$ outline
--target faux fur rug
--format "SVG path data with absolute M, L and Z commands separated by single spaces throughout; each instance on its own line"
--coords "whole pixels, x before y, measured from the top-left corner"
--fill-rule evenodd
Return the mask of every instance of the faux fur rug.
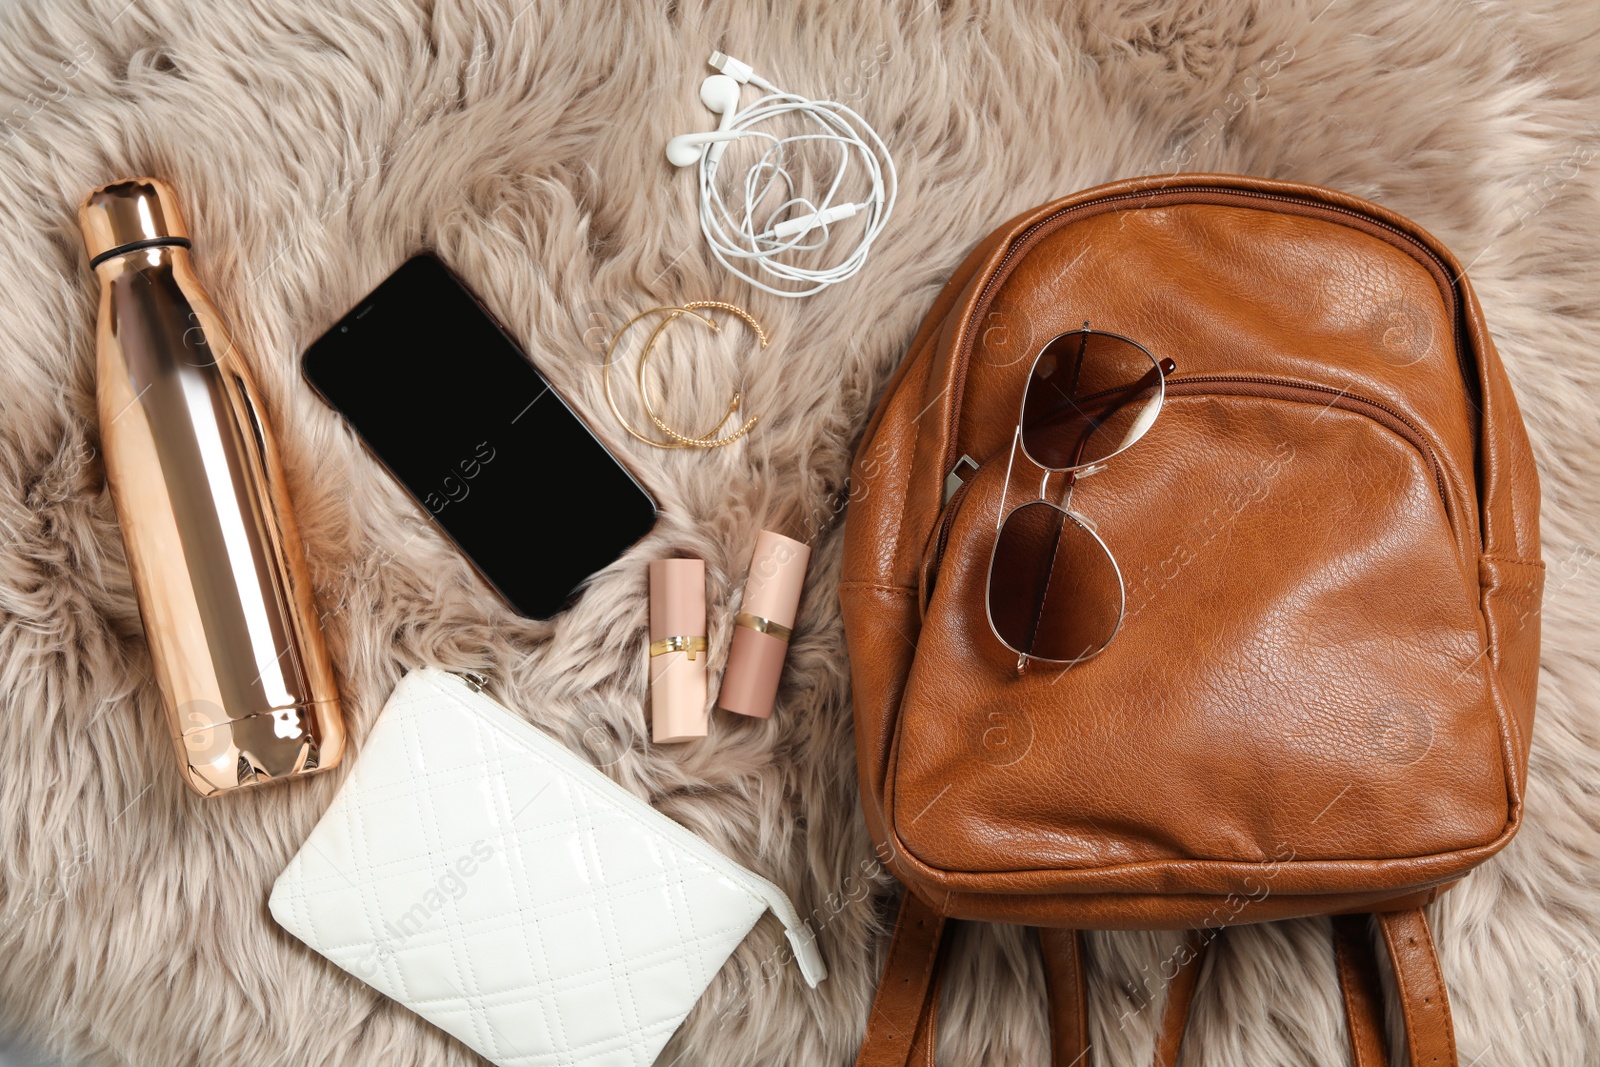
M 1464 1065 L 1600 1064 L 1600 624 L 1600 453 L 1596 453 L 1600 235 L 1600 7 L 1590 0 L 1080 0 L 1075 4 L 908 0 L 893 4 L 565 3 L 554 0 L 213 0 L 26 0 L 0 12 L 0 233 L 0 748 L 0 1027 L 71 1062 L 102 1064 L 470 1064 L 470 1052 L 313 954 L 268 918 L 267 889 L 329 801 L 343 774 L 205 804 L 186 794 L 173 767 L 100 460 L 93 400 L 93 287 L 73 213 L 90 186 L 139 173 L 167 176 L 186 199 L 200 273 L 250 351 L 282 442 L 356 748 L 403 670 L 418 663 L 483 671 L 501 697 L 607 765 L 618 780 L 785 887 L 818 928 L 833 977 L 813 993 L 792 972 L 762 975 L 782 933 L 764 919 L 663 1054 L 662 1064 L 849 1064 L 861 1039 L 894 889 L 876 865 L 856 804 L 848 672 L 835 596 L 841 499 L 853 442 L 937 287 L 974 242 L 1013 213 L 1080 187 L 1164 169 L 1232 171 L 1321 183 L 1374 199 L 1422 222 L 1467 261 L 1520 398 L 1542 465 L 1547 586 L 1540 707 L 1525 825 L 1516 843 L 1433 907 Z M 500 605 L 298 376 L 304 347 L 410 253 L 432 246 L 466 278 L 564 392 L 634 462 L 664 506 L 660 527 L 551 625 L 524 622 Z M 715 47 L 746 60 L 785 88 L 849 101 L 883 132 L 901 169 L 900 207 L 861 277 L 804 301 L 780 301 L 737 283 L 712 261 L 697 230 L 691 174 L 663 162 L 666 137 L 715 125 L 696 95 Z M 792 515 L 817 517 L 821 531 L 780 706 L 769 723 L 719 716 L 704 744 L 651 747 L 644 717 L 645 561 L 680 552 L 708 560 L 716 669 L 757 530 Z M 1206 965 L 1184 1062 L 1191 1067 L 1346 1063 L 1326 922 L 1232 929 Z M 738 383 L 762 420 L 747 442 L 711 453 L 659 453 L 622 439 L 604 406 L 597 372 L 604 340 L 634 310 L 696 298 L 728 298 L 751 308 L 774 338 L 759 354 L 737 328 L 715 343 L 681 323 L 661 356 L 673 413 L 687 424 L 716 417 Z M 949 1065 L 1044 1063 L 1041 969 L 1023 931 L 964 929 L 947 986 L 940 1061 Z M 1170 935 L 1093 935 L 1091 1010 L 1100 1064 L 1147 1064 Z M 527 540 L 577 502 L 543 500 L 529 471 Z

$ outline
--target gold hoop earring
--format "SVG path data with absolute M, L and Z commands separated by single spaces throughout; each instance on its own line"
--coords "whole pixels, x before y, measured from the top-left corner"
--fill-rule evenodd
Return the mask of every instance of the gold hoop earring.
M 660 306 L 639 312 L 627 321 L 613 336 L 607 347 L 602 366 L 602 383 L 606 400 L 618 422 L 630 436 L 644 443 L 660 448 L 684 447 L 672 442 L 663 442 L 647 436 L 636 429 L 622 413 L 610 385 L 609 372 L 616 347 L 622 338 L 641 320 L 656 314 L 667 314 L 669 322 L 685 314 L 691 314 L 715 329 L 715 323 L 706 316 L 674 306 Z
M 656 343 L 666 327 L 686 314 L 704 323 L 715 333 L 720 333 L 721 327 L 709 315 L 701 314 L 700 309 L 721 309 L 740 317 L 757 336 L 761 348 L 768 347 L 769 339 L 764 329 L 754 317 L 740 308 L 725 301 L 691 301 L 683 306 L 661 306 L 645 310 L 633 316 L 615 333 L 607 347 L 602 368 L 603 391 L 615 417 L 629 435 L 642 442 L 658 448 L 716 448 L 730 444 L 746 435 L 755 425 L 760 416 L 751 416 L 736 430 L 722 437 L 716 436 L 730 419 L 736 415 L 743 400 L 742 393 L 735 391 L 726 410 L 709 431 L 697 436 L 682 433 L 665 422 L 652 404 L 645 380 L 646 368 Z M 666 316 L 653 328 L 641 354 L 636 381 L 645 410 L 651 422 L 670 439 L 662 442 L 640 431 L 623 415 L 610 384 L 609 373 L 616 349 L 622 338 L 641 320 L 657 314 Z
M 737 430 L 720 438 L 715 436 L 738 411 L 743 399 L 742 393 L 735 391 L 724 413 L 709 431 L 697 436 L 686 435 L 671 427 L 659 416 L 651 402 L 645 378 L 647 366 L 657 338 L 667 325 L 677 317 L 673 316 L 659 323 L 642 353 L 637 372 L 637 385 L 647 414 L 653 424 L 681 447 L 713 448 L 726 446 L 746 435 L 757 423 L 759 415 L 751 416 Z M 744 309 L 727 302 L 710 300 L 686 302 L 682 307 L 684 313 L 693 314 L 699 309 L 719 309 L 729 312 L 743 320 L 756 335 L 761 349 L 768 346 L 769 338 L 760 323 Z M 703 316 L 715 333 L 722 329 L 708 316 Z

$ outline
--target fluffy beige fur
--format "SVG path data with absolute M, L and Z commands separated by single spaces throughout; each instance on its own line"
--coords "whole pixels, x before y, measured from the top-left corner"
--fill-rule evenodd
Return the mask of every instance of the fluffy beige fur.
M 760 967 L 782 936 L 764 919 L 666 1051 L 662 1064 L 848 1064 L 861 1037 L 880 958 L 891 886 L 875 866 L 856 803 L 848 671 L 834 592 L 841 538 L 833 512 L 857 434 L 935 290 L 969 246 L 1011 214 L 1073 189 L 1164 168 L 1234 171 L 1315 182 L 1372 198 L 1421 221 L 1468 261 L 1539 451 L 1548 563 L 1542 684 L 1526 825 L 1516 843 L 1433 908 L 1465 1065 L 1600 1064 L 1600 786 L 1597 378 L 1600 7 L 1557 0 L 1082 0 L 1075 4 L 908 0 L 893 4 L 563 3 L 556 0 L 280 0 L 25 0 L 0 12 L 0 233 L 0 792 L 0 1026 L 71 1061 L 101 1064 L 469 1064 L 467 1050 L 320 959 L 271 923 L 266 891 L 331 797 L 341 774 L 207 804 L 186 795 L 173 768 L 97 448 L 93 398 L 93 287 L 73 215 L 94 184 L 142 172 L 168 176 L 189 203 L 199 269 L 250 350 L 280 436 L 357 748 L 396 678 L 416 663 L 483 670 L 504 698 L 609 766 L 621 782 L 785 887 L 819 927 L 833 978 L 809 992 L 790 967 L 769 980 Z M 737 382 L 764 419 L 747 442 L 710 454 L 662 453 L 618 442 L 664 505 L 661 526 L 550 626 L 520 620 L 499 604 L 297 375 L 303 347 L 406 256 L 429 246 L 456 267 L 595 425 L 618 439 L 599 393 L 599 345 L 623 317 L 652 305 L 713 296 L 744 302 L 771 330 L 773 347 L 753 354 L 737 329 L 715 344 L 681 323 L 662 355 L 676 418 L 714 418 Z M 695 91 L 717 46 L 800 92 L 846 97 L 881 129 L 901 166 L 900 208 L 861 277 L 803 302 L 772 299 L 729 280 L 700 242 L 689 172 L 671 172 L 660 153 L 667 135 L 713 126 Z M 715 648 L 727 648 L 729 613 L 758 528 L 797 513 L 822 527 L 779 710 L 768 723 L 719 717 L 707 742 L 665 749 L 647 745 L 642 643 L 647 559 L 684 551 L 708 560 Z M 1325 921 L 1230 930 L 1204 972 L 1184 1063 L 1232 1067 L 1346 1062 Z M 1024 931 L 991 927 L 961 931 L 948 984 L 941 1061 L 953 1065 L 1043 1063 L 1040 970 Z M 1092 1009 L 1101 1065 L 1148 1062 L 1168 935 L 1092 936 Z M 528 472 L 527 547 L 579 502 L 544 499 Z

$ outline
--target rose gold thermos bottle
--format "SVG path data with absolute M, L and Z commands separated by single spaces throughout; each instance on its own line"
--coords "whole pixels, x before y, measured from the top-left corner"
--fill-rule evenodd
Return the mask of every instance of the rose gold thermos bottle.
M 193 271 L 187 233 L 172 189 L 156 179 L 138 178 L 105 186 L 88 195 L 78 213 L 92 267 L 100 281 L 97 390 L 102 452 L 169 728 L 185 782 L 201 796 L 330 768 L 342 758 L 344 732 L 338 699 L 275 443 L 240 353 Z

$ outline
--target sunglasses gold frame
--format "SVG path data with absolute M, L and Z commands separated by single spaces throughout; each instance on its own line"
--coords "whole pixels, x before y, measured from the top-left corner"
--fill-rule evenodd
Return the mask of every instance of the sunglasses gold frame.
M 1176 371 L 1176 363 L 1169 358 L 1158 359 L 1145 346 L 1121 334 L 1093 329 L 1086 320 L 1081 329 L 1060 333 L 1044 344 L 1031 363 L 1012 439 L 985 588 L 985 611 L 991 632 L 1004 647 L 1018 656 L 1017 671 L 1022 674 L 1029 659 L 1069 668 L 1103 651 L 1117 635 L 1125 618 L 1126 594 L 1122 573 L 1114 554 L 1099 536 L 1092 521 L 1069 507 L 1073 490 L 1079 480 L 1104 470 L 1109 461 L 1129 448 L 1146 434 L 1164 406 L 1166 379 Z M 1118 585 L 1117 621 L 1105 640 L 1076 656 L 1063 659 L 1041 656 L 1018 648 L 1004 637 L 995 622 L 992 604 L 994 577 L 1005 527 L 1022 509 L 1041 504 L 1060 513 L 1063 533 L 1069 521 L 1088 536 L 1109 561 Z M 1125 407 L 1128 401 L 1115 402 L 1117 396 L 1143 392 L 1153 386 L 1157 391 L 1154 399 L 1139 415 L 1116 448 L 1087 462 L 1055 466 L 1042 462 L 1027 449 L 1025 426 L 1030 391 L 1035 388 L 1039 363 L 1059 344 L 1071 338 L 1082 338 L 1077 358 L 1079 369 L 1088 352 L 1089 337 L 1098 336 L 1125 343 L 1149 359 L 1152 368 L 1132 384 L 1069 401 L 1075 405 L 1090 401 L 1109 401 L 1112 412 Z M 1007 502 L 1018 454 L 1041 473 L 1038 493 L 1008 509 Z M 1049 500 L 1049 481 L 1055 475 L 1066 475 L 1065 494 L 1059 505 Z M 1091 433 L 1107 420 L 1090 418 Z M 1090 435 L 1086 434 L 1078 444 L 1080 456 Z

